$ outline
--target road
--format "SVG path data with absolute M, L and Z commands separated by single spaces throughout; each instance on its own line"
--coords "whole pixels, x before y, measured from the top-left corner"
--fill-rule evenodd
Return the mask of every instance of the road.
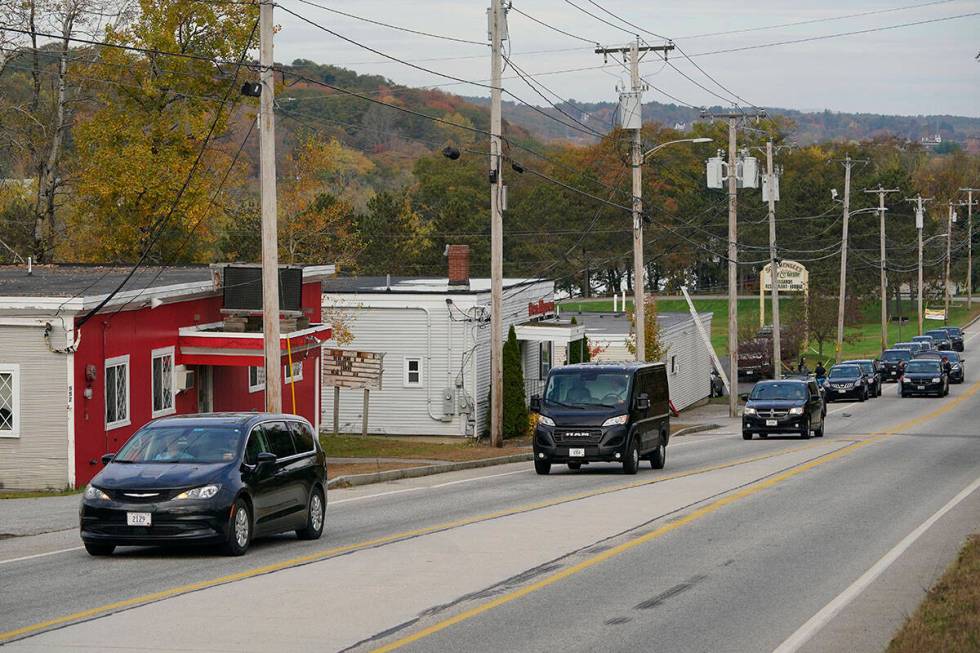
M 611 464 L 537 477 L 526 463 L 331 492 L 326 534 L 319 542 L 300 542 L 290 535 L 259 541 L 245 558 L 223 558 L 209 551 L 122 549 L 109 559 L 93 559 L 82 552 L 64 503 L 50 532 L 0 539 L 0 638 L 10 650 L 73 651 L 115 647 L 121 650 L 314 650 L 509 651 L 566 650 L 773 651 L 879 651 L 956 552 L 966 534 L 980 530 L 980 491 L 973 492 L 980 474 L 980 376 L 973 368 L 947 399 L 899 399 L 890 385 L 884 397 L 864 403 L 834 404 L 824 439 L 772 438 L 745 442 L 735 429 L 678 439 L 669 448 L 667 469 L 625 477 Z M 0 532 L 6 509 L 0 501 Z

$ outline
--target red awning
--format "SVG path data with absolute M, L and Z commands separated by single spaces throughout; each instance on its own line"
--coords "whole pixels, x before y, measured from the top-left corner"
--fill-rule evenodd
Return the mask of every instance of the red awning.
M 178 363 L 188 365 L 235 366 L 253 366 L 258 367 L 264 365 L 264 339 L 262 333 L 226 332 L 222 330 L 222 322 L 181 328 L 179 332 L 178 347 Z M 284 358 L 289 350 L 294 357 L 302 352 L 319 347 L 333 336 L 331 326 L 326 324 L 312 324 L 307 328 L 280 335 L 280 351 Z

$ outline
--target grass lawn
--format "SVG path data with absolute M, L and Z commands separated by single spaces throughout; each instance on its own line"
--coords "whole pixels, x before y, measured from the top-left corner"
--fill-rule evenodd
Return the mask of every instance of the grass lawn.
M 14 491 L 0 490 L 0 500 L 10 499 L 40 498 L 62 496 L 69 496 L 83 492 L 84 488 L 79 489 L 48 490 L 28 491 Z
M 927 651 L 950 653 L 975 653 L 980 650 L 980 536 L 974 535 L 967 542 L 956 561 L 929 592 L 921 605 L 909 618 L 890 644 L 886 653 L 916 653 Z
M 434 442 L 425 442 L 418 438 L 401 438 L 393 436 L 379 436 L 321 435 L 320 441 L 328 457 L 345 458 L 362 458 L 366 459 L 389 458 L 435 460 L 452 462 L 474 460 L 504 456 L 525 451 L 529 443 L 526 439 L 506 440 L 502 449 L 495 448 L 478 444 L 471 440 L 462 440 L 458 443 Z

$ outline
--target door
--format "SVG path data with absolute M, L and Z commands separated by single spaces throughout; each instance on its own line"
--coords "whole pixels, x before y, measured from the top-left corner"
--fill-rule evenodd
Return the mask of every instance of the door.
M 197 366 L 197 409 L 199 413 L 208 413 L 213 412 L 213 368 L 210 366 Z
M 265 439 L 263 430 L 261 426 L 257 426 L 252 429 L 247 442 L 243 461 L 249 474 L 247 481 L 251 493 L 254 513 L 253 519 L 257 529 L 261 530 L 265 529 L 274 517 L 275 507 L 274 468 L 256 469 L 258 454 L 271 451 Z
M 305 509 L 307 493 L 303 486 L 303 469 L 309 456 L 297 455 L 297 451 L 291 430 L 285 421 L 273 421 L 262 424 L 266 440 L 272 452 L 277 458 L 274 475 L 274 482 L 276 495 L 275 519 L 281 521 L 280 525 L 289 525 L 297 513 Z
M 308 498 L 313 487 L 321 478 L 317 453 L 313 432 L 308 423 L 297 421 L 290 421 L 289 423 L 297 453 L 297 460 L 294 472 L 299 479 L 302 504 L 304 508 L 308 505 Z
M 636 420 L 636 434 L 639 438 L 639 445 L 642 454 L 656 447 L 656 423 L 650 418 L 653 413 L 652 400 L 649 407 L 644 410 L 635 410 Z M 632 400 L 634 408 L 637 400 L 641 395 L 646 395 L 647 399 L 651 400 L 652 385 L 650 372 L 640 371 L 635 374 L 633 385 L 634 387 Z

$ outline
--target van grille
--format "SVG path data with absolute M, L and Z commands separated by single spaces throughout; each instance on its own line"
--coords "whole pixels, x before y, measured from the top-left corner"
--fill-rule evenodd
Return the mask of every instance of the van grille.
M 555 443 L 568 444 L 596 444 L 600 442 L 602 438 L 602 430 L 586 429 L 570 430 L 555 430 L 554 435 Z

